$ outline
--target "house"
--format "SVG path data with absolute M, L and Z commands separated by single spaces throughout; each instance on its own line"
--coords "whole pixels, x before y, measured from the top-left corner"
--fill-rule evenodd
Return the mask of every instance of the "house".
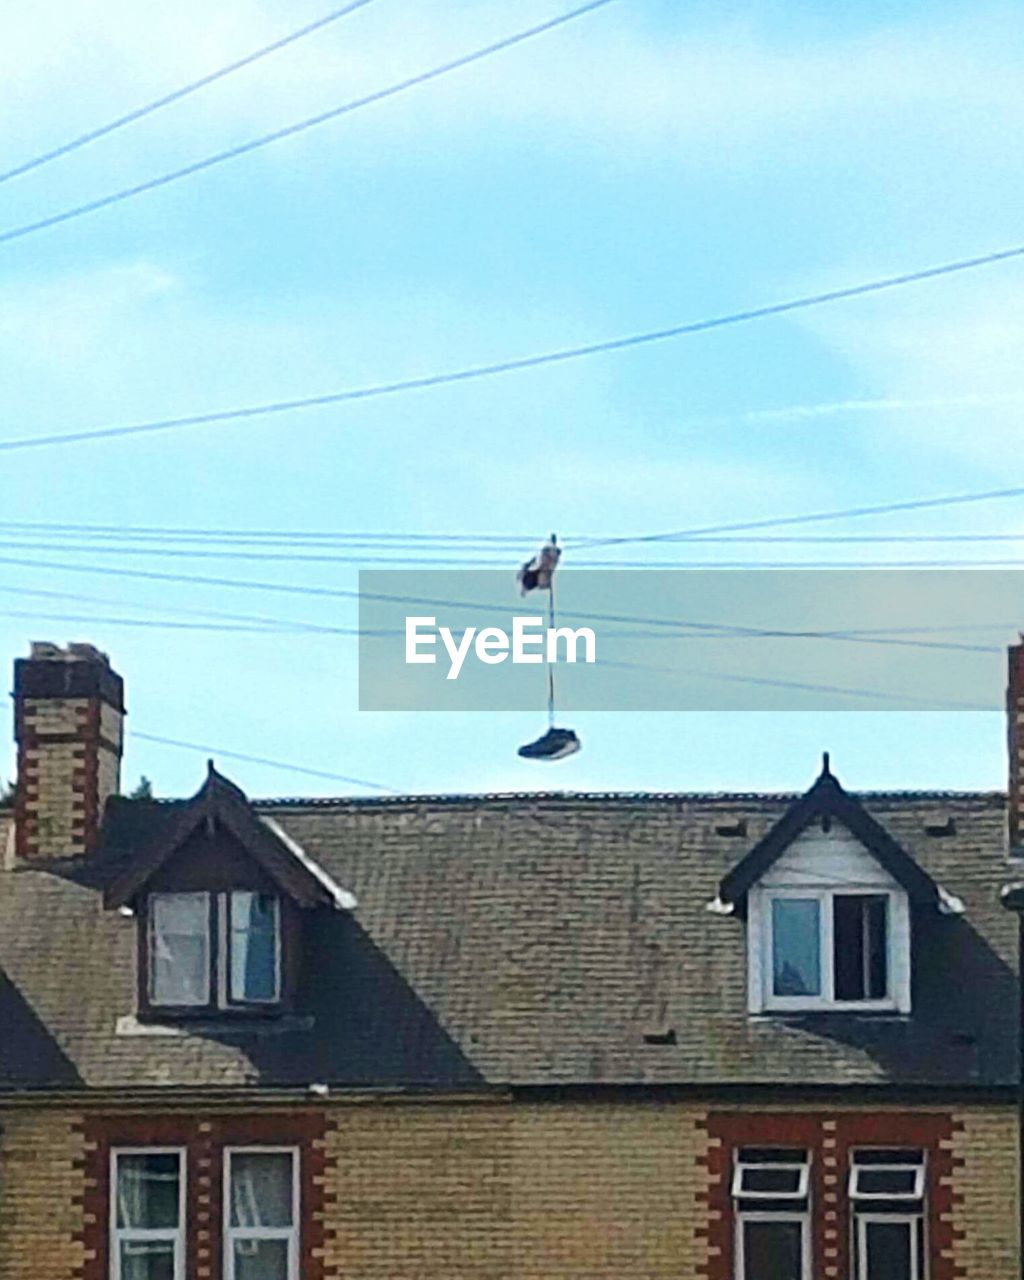
M 555 794 L 251 800 L 212 764 L 193 798 L 180 801 L 129 800 L 117 794 L 125 693 L 106 657 L 87 645 L 38 645 L 14 666 L 18 795 L 0 830 L 0 1280 L 847 1280 L 1014 1280 L 1019 1270 L 1017 921 L 999 902 L 1002 885 L 1021 877 L 1013 850 L 1024 788 L 1017 727 L 1024 724 L 1024 646 L 1011 650 L 1010 793 L 849 793 L 826 761 L 804 794 Z

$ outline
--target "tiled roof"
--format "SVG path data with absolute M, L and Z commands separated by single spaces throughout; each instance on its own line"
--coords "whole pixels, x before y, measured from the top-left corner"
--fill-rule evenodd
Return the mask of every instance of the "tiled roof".
M 823 1014 L 751 1018 L 747 1013 L 744 922 L 705 910 L 723 878 L 784 813 L 795 796 L 766 794 L 535 794 L 273 801 L 257 803 L 360 904 L 354 913 L 313 911 L 313 953 L 304 1005 L 293 1018 L 259 1033 L 210 1024 L 180 1035 L 142 1034 L 133 1021 L 136 922 L 102 907 L 101 879 L 168 818 L 168 803 L 117 799 L 109 806 L 104 853 L 96 867 L 62 864 L 0 873 L 0 1088 L 271 1085 L 417 1086 L 442 1089 L 483 1084 L 585 1085 L 589 1084 L 1011 1086 L 1016 1078 L 1016 920 L 1000 906 L 999 889 L 1021 871 L 1006 854 L 1005 797 L 996 793 L 888 792 L 859 795 L 867 810 L 937 883 L 966 904 L 963 917 L 922 910 L 915 919 L 914 1013 L 910 1019 Z

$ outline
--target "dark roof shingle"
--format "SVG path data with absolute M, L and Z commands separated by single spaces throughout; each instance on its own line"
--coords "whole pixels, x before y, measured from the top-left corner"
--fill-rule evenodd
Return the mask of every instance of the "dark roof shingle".
M 889 793 L 860 796 L 864 806 L 926 873 L 966 905 L 964 916 L 915 915 L 914 1015 L 910 1018 L 821 1015 L 749 1017 L 743 920 L 706 911 L 724 877 L 782 816 L 794 797 L 765 795 L 535 795 L 273 802 L 260 806 L 360 903 L 355 913 L 313 912 L 311 979 L 298 1017 L 262 1033 L 209 1025 L 178 1036 L 141 1034 L 132 1023 L 136 922 L 103 908 L 98 867 L 117 865 L 167 815 L 168 804 L 117 799 L 109 806 L 104 855 L 96 867 L 57 866 L 0 873 L 0 1027 L 16 1029 L 0 1038 L 0 1088 L 90 1086 L 305 1084 L 455 1088 L 485 1084 L 757 1084 L 1010 1086 L 1016 1074 L 1016 922 L 999 904 L 999 888 L 1018 875 L 1006 852 L 1005 797 L 991 793 Z M 746 836 L 729 835 L 723 817 L 745 821 Z

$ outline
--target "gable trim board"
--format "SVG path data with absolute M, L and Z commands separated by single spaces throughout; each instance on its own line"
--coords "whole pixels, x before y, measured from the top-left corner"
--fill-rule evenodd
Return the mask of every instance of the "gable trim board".
M 723 915 L 743 904 L 748 894 L 801 835 L 816 821 L 828 824 L 835 820 L 847 828 L 906 892 L 913 904 L 932 907 L 944 914 L 962 914 L 965 906 L 960 899 L 942 889 L 867 811 L 857 799 L 846 792 L 832 773 L 826 753 L 820 775 L 810 789 L 794 803 L 771 829 L 721 881 L 717 897 L 709 905 L 710 910 Z
M 350 912 L 356 906 L 355 897 L 340 887 L 274 820 L 259 817 L 242 791 L 216 770 L 210 760 L 206 782 L 192 798 L 169 815 L 148 844 L 134 853 L 127 867 L 105 888 L 104 905 L 109 909 L 127 907 L 196 830 L 205 824 L 223 826 L 264 870 L 300 907 L 309 908 L 327 905 Z

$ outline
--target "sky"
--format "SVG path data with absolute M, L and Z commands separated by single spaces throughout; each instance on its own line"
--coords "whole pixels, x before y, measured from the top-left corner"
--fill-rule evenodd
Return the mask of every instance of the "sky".
M 221 410 L 435 373 L 668 326 L 1016 245 L 1024 174 L 1024 34 L 1016 5 L 988 4 L 619 1 L 480 63 L 151 193 L 0 245 L 0 441 Z M 106 650 L 127 683 L 126 785 L 146 774 L 162 796 L 193 792 L 210 754 L 253 796 L 365 793 L 350 777 L 396 791 L 803 789 L 826 751 L 850 788 L 999 788 L 1005 780 L 1005 732 L 998 714 L 887 709 L 819 712 L 579 713 L 583 751 L 552 766 L 518 760 L 515 748 L 544 729 L 543 695 L 534 714 L 359 712 L 356 639 L 318 628 L 357 626 L 353 598 L 270 588 L 353 590 L 380 550 L 356 548 L 332 563 L 274 559 L 260 552 L 157 555 L 200 544 L 119 542 L 103 552 L 84 534 L 13 526 L 47 524 L 460 536 L 462 550 L 510 573 L 552 529 L 568 544 L 560 575 L 587 561 L 583 541 L 1022 485 L 1024 263 L 1012 261 L 946 279 L 586 360 L 377 400 L 142 436 L 0 452 L 0 662 L 25 654 L 32 639 L 87 640 Z M 347 18 L 115 134 L 0 186 L 0 232 L 159 174 L 426 69 L 573 7 L 562 0 L 375 0 Z M 105 0 L 1 0 L 0 170 L 17 164 L 321 16 L 329 2 Z M 1021 544 L 629 544 L 608 553 L 655 566 L 666 561 L 1015 557 Z M 828 523 L 833 534 L 1024 533 L 1021 499 Z M 995 646 L 1013 642 L 1024 604 L 1010 600 L 1000 618 L 963 618 Z M 123 576 L 125 570 L 230 579 L 218 585 Z M 836 645 L 836 683 L 855 680 L 856 653 Z M 225 612 L 272 619 L 273 628 L 229 631 Z M 326 778 L 231 758 L 231 751 L 332 774 Z M 762 669 L 753 638 L 737 669 Z M 145 734 L 196 744 L 196 750 L 154 743 Z

